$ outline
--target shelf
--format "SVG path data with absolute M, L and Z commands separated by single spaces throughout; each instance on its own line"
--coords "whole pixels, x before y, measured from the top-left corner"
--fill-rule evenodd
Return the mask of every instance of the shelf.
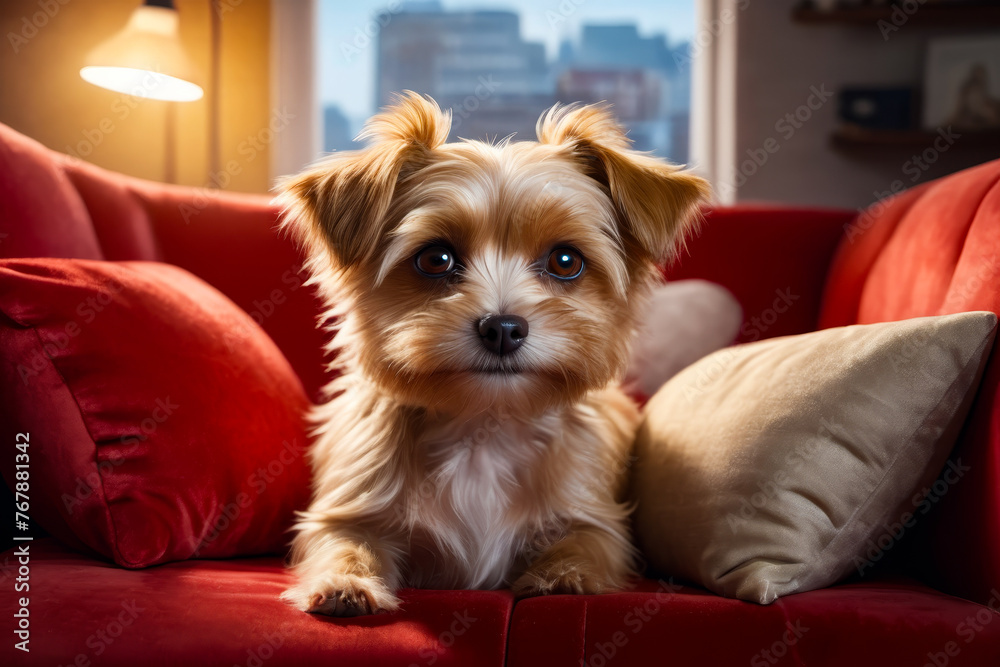
M 936 4 L 922 4 L 912 13 L 903 12 L 907 23 L 938 26 L 943 25 L 960 25 L 980 27 L 995 27 L 1000 24 L 1000 8 L 996 5 L 950 3 Z M 893 23 L 893 6 L 874 7 L 868 6 L 839 8 L 827 11 L 815 9 L 810 3 L 798 5 L 792 12 L 792 17 L 796 22 L 811 24 L 869 24 L 876 25 L 883 20 Z M 897 11 L 896 18 L 900 17 Z
M 937 131 L 913 130 L 872 130 L 845 125 L 832 133 L 830 140 L 832 147 L 840 149 L 886 148 L 894 147 L 920 149 L 932 146 L 934 141 L 940 136 Z M 953 147 L 1000 148 L 1000 130 L 990 130 L 988 131 L 960 131 L 961 137 L 954 143 Z

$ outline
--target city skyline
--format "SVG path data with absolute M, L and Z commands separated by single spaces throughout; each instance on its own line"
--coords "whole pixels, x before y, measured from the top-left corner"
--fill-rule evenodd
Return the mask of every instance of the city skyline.
M 680 162 L 687 162 L 690 118 L 690 43 L 673 40 L 663 33 L 644 35 L 635 21 L 600 24 L 583 21 L 578 34 L 565 33 L 554 57 L 549 57 L 545 44 L 526 38 L 518 11 L 474 8 L 453 10 L 437 0 L 424 0 L 393 5 L 373 18 L 367 35 L 341 47 L 343 58 L 356 61 L 368 50 L 375 50 L 373 109 L 391 103 L 395 94 L 406 89 L 429 95 L 452 114 L 450 141 L 464 138 L 490 141 L 512 135 L 515 141 L 532 138 L 537 117 L 555 102 L 609 102 L 637 148 Z M 358 146 L 353 140 L 365 116 L 351 118 L 337 102 L 323 104 L 324 151 L 347 150 Z M 564 0 L 562 13 L 574 7 L 575 0 Z M 562 14 L 548 20 L 558 22 Z
M 589 0 L 563 0 L 559 2 L 538 3 L 527 0 L 502 0 L 497 2 L 440 2 L 444 11 L 493 10 L 515 12 L 519 17 L 521 37 L 526 41 L 544 44 L 546 60 L 551 63 L 558 58 L 561 43 L 566 39 L 579 41 L 584 25 L 633 25 L 638 27 L 640 35 L 647 38 L 663 35 L 671 45 L 691 40 L 694 34 L 694 0 L 622 0 L 612 3 Z M 319 83 L 320 101 L 323 108 L 334 103 L 353 123 L 375 112 L 375 74 L 378 34 L 382 28 L 374 19 L 383 11 L 392 20 L 392 9 L 420 3 L 393 3 L 389 0 L 363 0 L 353 3 L 345 3 L 335 0 L 322 0 L 319 4 Z

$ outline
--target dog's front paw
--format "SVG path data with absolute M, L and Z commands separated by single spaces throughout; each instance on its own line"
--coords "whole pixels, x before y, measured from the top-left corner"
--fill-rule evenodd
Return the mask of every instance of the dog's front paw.
M 391 612 L 399 609 L 399 600 L 380 578 L 341 574 L 328 576 L 319 581 L 303 582 L 285 592 L 281 597 L 303 611 L 341 617 L 350 617 Z
M 512 588 L 517 598 L 556 594 L 595 594 L 601 592 L 611 585 L 602 576 L 587 569 L 584 564 L 564 562 L 548 562 L 534 564 L 520 577 L 515 581 Z

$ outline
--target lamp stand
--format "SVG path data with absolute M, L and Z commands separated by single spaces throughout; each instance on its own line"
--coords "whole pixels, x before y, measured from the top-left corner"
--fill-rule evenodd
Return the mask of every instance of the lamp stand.
M 165 148 L 164 171 L 164 182 L 174 184 L 177 182 L 176 171 L 176 102 L 166 102 L 165 117 Z
M 219 143 L 221 60 L 221 15 L 222 9 L 220 0 L 211 0 L 210 5 L 211 52 L 210 57 L 210 80 L 207 91 L 209 123 L 208 132 L 209 154 L 209 181 L 210 187 L 218 187 L 218 181 L 221 169 L 220 147 Z

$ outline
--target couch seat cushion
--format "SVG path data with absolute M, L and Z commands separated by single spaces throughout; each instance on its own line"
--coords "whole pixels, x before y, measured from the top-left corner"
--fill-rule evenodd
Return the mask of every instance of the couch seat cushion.
M 812 667 L 960 666 L 981 667 L 1000 664 L 1000 593 L 991 601 L 995 610 L 938 592 L 909 579 L 887 579 L 842 585 L 781 598 L 768 607 L 720 597 L 706 591 L 674 585 L 671 581 L 644 581 L 635 591 L 597 596 L 556 596 L 525 600 L 516 604 L 511 625 L 507 667 L 600 667 L 652 665 L 675 667 L 702 667 L 710 665 L 749 665 L 755 667 L 807 666 Z
M 190 560 L 138 571 L 125 569 L 76 554 L 49 538 L 28 543 L 30 556 L 30 653 L 19 652 L 10 638 L 0 647 L 0 665 L 99 665 L 103 667 L 245 666 L 294 667 L 305 665 L 502 666 L 513 599 L 507 591 L 402 591 L 403 609 L 397 614 L 345 619 L 305 614 L 280 601 L 279 594 L 292 582 L 279 557 L 267 557 L 214 561 Z M 6 551 L 0 559 L 7 582 L 12 581 L 19 566 L 14 551 Z M 11 620 L 17 604 L 14 593 L 0 597 L 0 615 Z
M 281 667 L 298 665 L 471 666 L 544 667 L 568 667 L 749 665 L 756 667 L 788 665 L 876 667 L 891 665 L 968 667 L 1000 664 L 1000 591 L 991 602 L 994 609 L 937 592 L 906 578 L 885 578 L 788 596 L 764 607 L 664 581 L 644 580 L 634 591 L 596 596 L 555 596 L 514 602 L 507 591 L 402 591 L 403 610 L 395 614 L 341 620 L 298 612 L 277 599 L 290 580 L 278 557 L 182 561 L 144 570 L 127 570 L 77 554 L 49 538 L 30 543 L 30 654 L 15 650 L 13 640 L 0 645 L 0 665 L 211 666 Z M 12 583 L 19 565 L 13 549 L 0 556 L 0 579 Z M 0 596 L 0 615 L 10 620 L 18 605 L 15 595 Z

